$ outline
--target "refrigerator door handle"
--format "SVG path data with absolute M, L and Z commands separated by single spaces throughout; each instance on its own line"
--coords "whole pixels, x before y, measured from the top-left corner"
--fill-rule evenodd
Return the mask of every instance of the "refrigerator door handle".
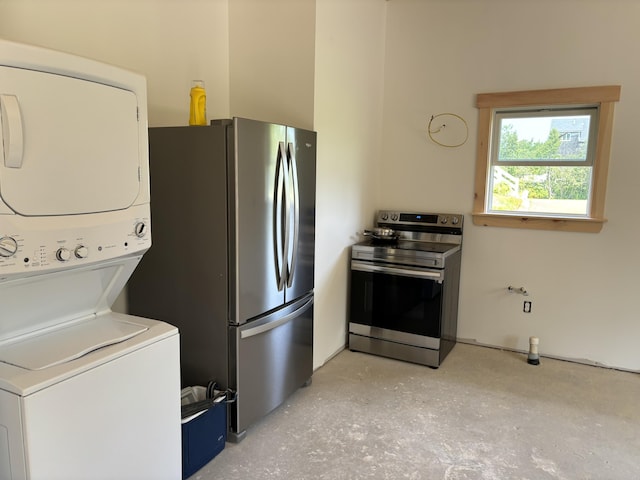
M 292 142 L 288 143 L 287 153 L 291 178 L 291 193 L 293 205 L 293 235 L 290 261 L 287 273 L 287 287 L 291 287 L 293 282 L 294 274 L 298 259 L 298 250 L 299 228 L 300 220 L 299 191 L 297 169 L 297 165 L 295 155 L 295 148 Z
M 286 239 L 283 235 L 282 227 L 283 221 L 282 215 L 283 213 L 283 200 L 285 193 L 285 183 L 286 177 L 285 173 L 286 169 L 284 164 L 286 157 L 284 142 L 280 142 L 278 147 L 276 167 L 274 192 L 273 211 L 273 239 L 275 263 L 275 272 L 278 291 L 282 291 L 285 285 L 286 277 L 286 257 L 284 256 Z
M 291 186 L 291 173 L 289 163 L 290 163 L 284 142 L 280 142 L 280 146 L 283 166 L 282 167 L 284 179 L 283 200 L 283 206 L 284 230 L 282 234 L 283 236 L 283 260 L 282 277 L 283 288 L 287 280 L 289 266 L 291 223 L 291 195 L 290 190 Z
M 304 297 L 298 302 L 303 304 L 297 308 L 276 321 L 266 322 L 251 328 L 249 328 L 240 332 L 240 338 L 243 339 L 258 335 L 274 329 L 296 318 L 313 304 L 314 300 L 314 296 L 310 294 L 310 297 Z

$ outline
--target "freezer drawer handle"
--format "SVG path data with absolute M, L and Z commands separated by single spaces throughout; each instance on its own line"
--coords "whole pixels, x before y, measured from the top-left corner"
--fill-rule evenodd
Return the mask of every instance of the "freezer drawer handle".
M 2 127 L 2 137 L 0 140 L 3 144 L 4 166 L 10 168 L 21 168 L 23 157 L 23 138 L 22 121 L 20 109 L 17 97 L 13 95 L 0 95 L 0 104 Z
M 314 300 L 313 296 L 300 307 L 279 319 L 279 320 L 267 323 L 245 330 L 240 332 L 240 338 L 243 339 L 264 333 L 280 326 L 297 317 L 312 305 Z

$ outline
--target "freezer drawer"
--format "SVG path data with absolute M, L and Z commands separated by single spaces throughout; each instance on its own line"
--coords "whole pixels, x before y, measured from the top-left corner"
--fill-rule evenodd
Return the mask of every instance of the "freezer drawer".
M 230 440 L 240 440 L 248 426 L 280 405 L 291 394 L 311 379 L 313 365 L 313 292 L 292 303 L 274 312 L 239 327 L 234 326 L 230 327 L 230 388 L 239 392 L 237 402 L 230 404 Z

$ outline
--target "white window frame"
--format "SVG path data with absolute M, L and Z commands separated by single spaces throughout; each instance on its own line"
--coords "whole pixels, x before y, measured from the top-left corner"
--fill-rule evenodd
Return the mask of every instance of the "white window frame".
M 621 86 L 601 86 L 576 88 L 481 94 L 477 95 L 476 103 L 479 113 L 475 189 L 473 219 L 475 225 L 587 232 L 599 232 L 606 221 L 604 217 L 604 209 L 613 120 L 614 104 L 619 100 Z M 496 164 L 492 159 L 498 148 L 493 147 L 498 137 L 495 133 L 496 117 L 500 112 L 517 111 L 529 112 L 547 109 L 555 110 L 583 108 L 589 106 L 597 109 L 596 121 L 591 126 L 589 142 L 593 149 L 588 157 L 592 167 L 591 185 L 587 214 L 578 216 L 539 213 L 523 215 L 520 212 L 489 210 L 489 197 L 492 193 L 491 165 Z M 552 163 L 558 166 L 566 163 L 577 166 L 586 163 L 573 161 Z

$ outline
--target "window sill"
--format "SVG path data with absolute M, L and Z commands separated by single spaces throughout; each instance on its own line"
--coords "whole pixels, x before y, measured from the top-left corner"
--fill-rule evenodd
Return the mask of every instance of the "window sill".
M 533 216 L 525 216 L 508 214 L 472 213 L 473 223 L 480 226 L 490 226 L 512 228 L 518 228 L 561 231 L 596 233 L 600 232 L 606 220 L 593 218 L 555 217 Z

